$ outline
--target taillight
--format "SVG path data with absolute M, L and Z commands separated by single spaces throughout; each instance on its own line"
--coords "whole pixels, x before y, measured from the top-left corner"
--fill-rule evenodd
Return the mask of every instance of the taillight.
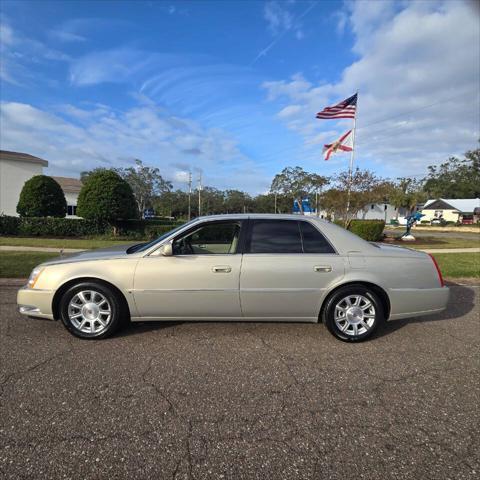
M 435 266 L 440 284 L 441 287 L 444 287 L 445 285 L 441 271 L 437 262 L 435 258 L 432 254 L 429 254 L 429 255 L 433 262 Z

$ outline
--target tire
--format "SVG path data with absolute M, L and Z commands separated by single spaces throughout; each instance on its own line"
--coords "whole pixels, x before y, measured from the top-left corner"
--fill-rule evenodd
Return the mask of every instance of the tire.
M 362 285 L 350 285 L 340 288 L 336 291 L 327 299 L 323 312 L 323 321 L 329 331 L 337 338 L 346 342 L 357 342 L 365 340 L 372 336 L 378 328 L 385 320 L 385 315 L 383 306 L 377 294 L 368 288 Z
M 72 335 L 84 339 L 101 339 L 106 338 L 114 334 L 124 322 L 128 315 L 128 311 L 119 295 L 110 288 L 102 284 L 94 282 L 82 282 L 71 287 L 64 293 L 60 301 L 60 316 L 63 323 L 66 328 Z

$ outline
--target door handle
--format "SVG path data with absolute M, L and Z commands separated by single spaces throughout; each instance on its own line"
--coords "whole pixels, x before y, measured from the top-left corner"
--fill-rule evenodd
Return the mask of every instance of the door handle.
M 330 266 L 325 266 L 317 265 L 313 267 L 313 268 L 315 272 L 327 272 L 327 273 L 332 271 L 332 267 Z
M 213 273 L 230 273 L 232 269 L 230 266 L 226 265 L 222 265 L 218 266 L 213 266 L 212 269 Z

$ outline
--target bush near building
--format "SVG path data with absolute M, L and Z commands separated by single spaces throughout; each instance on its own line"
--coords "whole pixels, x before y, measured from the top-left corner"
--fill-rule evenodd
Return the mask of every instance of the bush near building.
M 65 217 L 67 210 L 67 205 L 64 193 L 59 184 L 53 178 L 43 175 L 36 175 L 26 181 L 22 189 L 17 206 L 17 213 L 22 217 Z
M 109 235 L 111 232 L 111 225 L 103 221 L 80 219 L 32 217 L 17 217 L 0 215 L 0 235 L 11 236 L 40 237 L 50 238 L 55 237 L 67 238 L 72 237 L 88 237 Z M 157 220 L 125 220 L 116 222 L 117 233 L 122 236 L 134 239 L 152 239 L 165 233 L 171 230 L 183 222 L 168 221 L 164 219 Z
M 364 220 L 354 219 L 349 222 L 348 230 L 355 234 L 359 236 L 363 239 L 369 241 L 380 241 L 383 237 L 383 231 L 386 223 L 382 220 Z
M 88 177 L 79 194 L 77 205 L 77 215 L 85 219 L 106 222 L 115 227 L 115 223 L 120 220 L 134 219 L 138 218 L 138 213 L 135 200 L 132 189 L 128 183 L 124 180 L 115 172 L 111 170 L 99 170 L 91 173 Z

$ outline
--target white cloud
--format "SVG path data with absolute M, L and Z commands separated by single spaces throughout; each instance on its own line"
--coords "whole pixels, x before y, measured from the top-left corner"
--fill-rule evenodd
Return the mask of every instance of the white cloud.
M 43 82 L 47 81 L 40 75 L 34 75 L 29 71 L 31 66 L 38 63 L 57 62 L 66 62 L 70 60 L 69 56 L 63 52 L 49 47 L 42 42 L 24 35 L 14 30 L 7 19 L 3 17 L 0 23 L 0 79 L 6 82 L 17 85 L 29 84 Z
M 285 30 L 289 30 L 293 27 L 294 23 L 294 14 L 286 8 L 286 6 L 277 1 L 270 1 L 265 4 L 264 9 L 264 17 L 267 22 L 267 26 L 271 33 L 275 36 L 281 33 Z
M 277 102 L 280 109 L 278 115 L 290 128 L 303 136 L 305 144 L 315 144 L 325 130 L 339 133 L 352 123 L 343 121 L 338 124 L 314 119 L 315 115 L 322 107 L 338 101 L 359 90 L 357 145 L 357 159 L 365 164 L 377 165 L 394 174 L 421 174 L 427 165 L 441 161 L 453 154 L 460 154 L 467 149 L 475 147 L 480 134 L 479 102 L 480 58 L 480 36 L 478 15 L 467 2 L 426 2 L 351 2 L 348 12 L 349 24 L 355 35 L 353 50 L 359 54 L 359 59 L 344 69 L 340 82 L 315 85 L 298 73 L 289 80 L 264 83 L 268 100 Z
M 241 153 L 235 140 L 222 131 L 202 128 L 191 120 L 174 117 L 161 109 L 146 105 L 142 105 L 123 112 L 115 111 L 102 105 L 93 105 L 89 108 L 61 104 L 57 109 L 60 114 L 53 114 L 25 103 L 5 102 L 1 105 L 0 127 L 1 149 L 23 151 L 48 159 L 50 172 L 72 176 L 82 171 L 100 166 L 117 167 L 131 164 L 134 158 L 140 158 L 147 164 L 159 167 L 167 178 L 177 181 L 175 164 L 190 164 L 192 169 L 202 169 L 207 183 L 220 188 L 247 188 L 241 180 L 249 179 L 248 188 L 253 192 L 264 190 L 268 184 L 267 176 L 247 157 Z

